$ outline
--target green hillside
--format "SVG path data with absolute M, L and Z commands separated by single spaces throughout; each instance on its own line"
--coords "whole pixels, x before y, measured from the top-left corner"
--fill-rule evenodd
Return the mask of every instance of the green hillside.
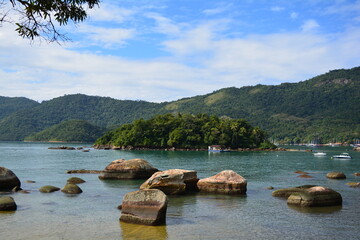
M 86 121 L 82 120 L 68 120 L 58 124 L 54 125 L 40 132 L 25 138 L 26 141 L 54 141 L 75 142 L 93 142 L 100 137 L 105 133 L 105 129 L 91 124 Z
M 0 96 L 0 120 L 14 112 L 24 109 L 26 109 L 34 107 L 41 104 L 33 100 L 27 99 L 29 98 L 19 97 L 4 97 Z
M 222 89 L 206 95 L 183 99 L 169 103 L 162 108 L 160 112 L 189 112 L 195 114 L 204 112 L 236 118 L 245 118 L 252 124 L 260 127 L 268 132 L 271 137 L 280 140 L 303 142 L 318 140 L 325 142 L 350 140 L 360 138 L 360 108 L 358 102 L 360 98 L 360 67 L 347 70 L 335 70 L 323 75 L 318 76 L 309 80 L 297 83 L 285 83 L 275 86 L 258 85 L 250 87 Z
M 358 102 L 360 98 L 360 66 L 347 70 L 343 69 L 331 71 L 327 73 L 299 83 L 285 83 L 274 86 L 260 85 L 237 88 L 233 87 L 223 89 L 204 95 L 181 99 L 173 102 L 153 103 L 142 101 L 125 101 L 104 97 L 88 96 L 80 94 L 62 96 L 39 104 L 35 102 L 33 107 L 29 106 L 22 110 L 18 111 L 5 108 L 3 112 L 7 112 L 0 121 L 0 140 L 22 140 L 26 137 L 66 120 L 74 119 L 85 120 L 94 125 L 103 127 L 110 128 L 142 118 L 147 119 L 159 114 L 174 113 L 187 113 L 196 114 L 205 113 L 220 116 L 225 116 L 235 119 L 246 119 L 252 126 L 258 126 L 269 134 L 270 138 L 283 142 L 308 142 L 316 140 L 323 142 L 346 141 L 351 141 L 355 139 L 360 139 L 360 110 Z M 21 110 L 24 106 L 16 106 Z

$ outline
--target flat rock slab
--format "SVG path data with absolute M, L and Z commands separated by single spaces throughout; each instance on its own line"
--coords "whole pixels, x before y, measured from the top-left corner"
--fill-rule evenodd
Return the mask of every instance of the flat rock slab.
M 21 183 L 17 176 L 9 169 L 8 169 L 4 167 L 0 167 L 0 191 L 10 191 L 16 187 L 20 189 Z
M 140 186 L 140 189 L 158 189 L 162 191 L 166 194 L 173 195 L 183 194 L 187 192 L 197 190 L 197 185 L 196 185 L 199 180 L 197 177 L 197 172 L 192 170 L 174 169 L 169 170 L 161 171 L 155 173 L 145 182 Z
M 121 211 L 120 221 L 130 223 L 145 225 L 152 225 L 152 226 L 165 224 L 166 220 L 166 215 L 168 200 L 167 196 L 161 191 L 156 189 L 148 189 L 144 190 L 140 190 L 132 192 L 126 194 L 123 199 Z
M 17 206 L 13 198 L 8 196 L 3 196 L 5 197 L 0 197 L 0 211 L 15 211 L 17 208 Z
M 235 172 L 231 170 L 225 170 L 211 177 L 203 179 L 200 179 L 197 184 L 198 187 L 201 192 L 222 193 L 223 194 L 246 194 L 247 188 L 247 180 Z
M 324 187 L 320 186 L 315 186 L 296 193 L 291 194 L 287 200 L 288 205 L 294 205 L 302 207 L 316 207 L 335 206 L 342 205 L 342 198 L 341 194 L 329 188 Z
M 155 168 L 149 163 L 143 159 L 132 159 L 128 160 L 120 159 L 119 160 L 115 160 L 110 163 L 105 169 L 105 170 L 100 173 L 99 178 L 102 179 L 146 179 L 150 177 L 154 173 L 159 170 Z

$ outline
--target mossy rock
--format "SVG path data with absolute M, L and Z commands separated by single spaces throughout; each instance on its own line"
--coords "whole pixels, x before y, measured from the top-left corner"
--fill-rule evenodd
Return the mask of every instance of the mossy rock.
M 340 172 L 331 172 L 327 173 L 326 177 L 332 179 L 346 179 L 346 175 L 344 173 Z
M 45 193 L 49 193 L 54 192 L 60 190 L 60 188 L 54 186 L 48 185 L 44 186 L 39 189 L 40 192 Z
M 0 211 L 15 211 L 17 208 L 17 206 L 13 198 L 8 196 L 3 196 L 5 197 L 0 197 Z
M 293 205 L 303 207 L 318 207 L 335 206 L 342 205 L 342 198 L 341 194 L 329 188 L 327 188 L 320 186 L 314 186 L 316 187 L 309 188 L 292 194 L 288 197 L 287 202 L 289 205 Z
M 71 183 L 67 183 L 61 191 L 68 194 L 78 194 L 82 193 L 82 191 L 80 187 L 79 187 L 75 184 Z
M 86 181 L 80 178 L 76 177 L 72 177 L 67 180 L 68 183 L 79 184 L 86 182 Z
M 289 188 L 280 189 L 272 192 L 272 196 L 277 197 L 285 198 L 287 199 L 291 194 L 299 192 L 303 192 L 303 191 L 312 187 L 314 187 L 317 185 L 303 185 L 301 186 Z

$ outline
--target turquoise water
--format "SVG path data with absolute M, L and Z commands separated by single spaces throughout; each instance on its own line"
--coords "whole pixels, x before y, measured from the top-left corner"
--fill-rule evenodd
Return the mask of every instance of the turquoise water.
M 18 211 L 11 213 L 0 213 L 1 230 L 0 239 L 218 239 L 359 239 L 360 188 L 349 188 L 346 182 L 360 182 L 360 178 L 352 174 L 360 171 L 360 154 L 345 148 L 321 148 L 329 154 L 325 157 L 315 157 L 309 152 L 251 152 L 227 153 L 152 151 L 134 151 L 92 150 L 88 152 L 60 150 L 48 150 L 48 146 L 56 146 L 60 144 L 24 143 L 11 143 L 1 142 L 0 147 L 0 165 L 11 169 L 21 180 L 23 189 L 30 190 L 30 194 L 18 193 L 11 194 L 18 206 Z M 162 170 L 177 168 L 183 169 L 196 170 L 199 178 L 209 177 L 225 169 L 232 169 L 248 180 L 247 196 L 234 196 L 203 194 L 194 194 L 182 196 L 170 196 L 168 208 L 166 226 L 152 227 L 119 223 L 120 212 L 116 207 L 121 204 L 123 196 L 128 192 L 137 190 L 143 180 L 111 181 L 100 181 L 96 174 L 65 174 L 68 169 L 89 169 L 102 170 L 109 162 L 120 158 L 128 159 L 142 158 L 148 161 L 154 166 Z M 303 209 L 288 207 L 285 200 L 272 197 L 267 187 L 272 186 L 276 189 L 296 186 L 305 184 L 323 185 L 338 191 L 343 197 L 343 206 L 334 208 Z M 69 177 L 76 176 L 87 181 L 79 185 L 84 192 L 73 197 L 60 192 L 44 194 L 37 190 L 43 185 L 53 185 L 62 188 Z M 347 175 L 347 180 L 330 180 L 324 176 L 331 171 L 342 171 Z M 347 150 L 354 158 L 350 160 L 331 160 L 330 156 Z M 293 171 L 300 170 L 308 172 L 313 178 L 299 178 Z M 36 183 L 26 183 L 31 179 Z

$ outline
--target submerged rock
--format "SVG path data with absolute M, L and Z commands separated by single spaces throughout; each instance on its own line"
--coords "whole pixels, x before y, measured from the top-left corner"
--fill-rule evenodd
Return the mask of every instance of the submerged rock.
M 71 183 L 67 183 L 61 191 L 68 194 L 78 194 L 82 193 L 82 191 L 80 187 L 79 187 L 75 184 Z
M 155 189 L 148 189 L 144 190 L 140 190 L 133 192 L 128 193 L 124 196 L 122 204 L 121 211 L 120 221 L 130 223 L 146 225 L 160 225 L 165 224 L 166 218 L 167 205 L 168 201 L 167 197 L 162 191 Z
M 46 186 L 42 186 L 39 190 L 40 192 L 45 193 L 49 193 L 54 192 L 60 190 L 60 188 L 54 186 L 48 185 L 44 185 Z
M 349 182 L 345 184 L 349 186 L 355 188 L 356 188 L 360 187 L 360 182 Z
M 20 189 L 21 183 L 17 176 L 9 169 L 8 169 L 4 167 L 0 167 L 0 191 L 10 191 L 16 187 Z
M 329 188 L 327 188 L 320 186 L 317 186 L 306 189 L 304 189 L 301 191 L 291 194 L 287 200 L 288 205 L 295 205 L 303 207 L 315 207 L 334 206 L 341 205 L 342 203 L 342 196 L 337 192 Z
M 246 194 L 247 188 L 247 180 L 235 172 L 231 170 L 225 170 L 211 177 L 203 179 L 200 179 L 197 184 L 198 187 L 200 191 L 207 192 L 217 193 L 230 194 Z
M 86 181 L 80 178 L 76 177 L 72 177 L 68 179 L 67 182 L 69 183 L 80 184 L 86 182 Z
M 120 159 L 112 162 L 106 167 L 104 171 L 101 172 L 99 176 L 100 179 L 145 179 L 149 178 L 152 174 L 158 171 L 159 170 L 155 168 L 149 163 L 143 159 L 134 159 L 128 160 Z
M 13 198 L 8 196 L 3 196 L 5 197 L 0 197 L 0 211 L 15 211 L 17 208 L 17 206 Z
M 199 180 L 197 177 L 197 172 L 192 170 L 174 169 L 169 170 L 156 172 L 146 181 L 140 186 L 140 189 L 158 189 L 162 191 L 166 194 L 174 195 L 179 194 L 183 194 L 189 191 L 193 191 L 197 189 L 196 185 Z
M 327 173 L 326 177 L 332 179 L 346 179 L 346 177 L 344 173 L 340 172 L 331 172 Z

